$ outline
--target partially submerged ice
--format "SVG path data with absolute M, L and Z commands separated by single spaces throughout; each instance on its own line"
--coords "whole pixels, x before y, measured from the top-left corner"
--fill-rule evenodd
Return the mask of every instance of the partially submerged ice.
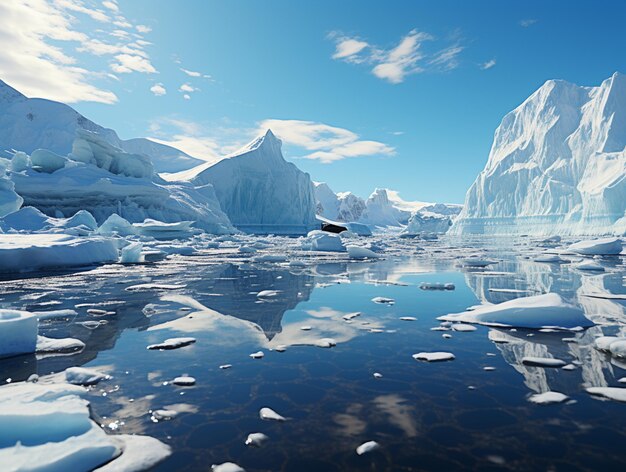
M 535 296 L 520 298 L 493 305 L 481 306 L 471 311 L 441 316 L 437 320 L 456 322 L 474 323 L 484 325 L 498 327 L 510 327 L 536 329 L 549 328 L 566 329 L 583 328 L 593 326 L 593 322 L 586 318 L 582 310 L 564 302 L 560 295 L 552 293 Z
M 38 319 L 34 314 L 29 312 L 16 310 L 0 309 L 0 358 L 16 356 L 23 354 L 34 353 L 36 349 L 38 328 Z

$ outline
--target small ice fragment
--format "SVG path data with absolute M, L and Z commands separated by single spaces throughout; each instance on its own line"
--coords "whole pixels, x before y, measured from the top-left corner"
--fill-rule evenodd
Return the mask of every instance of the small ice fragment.
M 414 359 L 429 362 L 451 361 L 455 359 L 455 357 L 452 353 L 446 352 L 420 352 L 412 356 Z
M 563 365 L 562 370 L 568 371 L 572 371 L 577 369 L 577 366 L 573 364 L 568 364 L 564 366 Z
M 358 455 L 362 455 L 376 450 L 380 448 L 380 444 L 375 441 L 369 441 L 362 444 L 356 448 L 356 452 Z
M 268 436 L 262 433 L 250 433 L 247 437 L 246 442 L 245 440 L 245 445 L 249 446 L 260 447 L 262 446 L 264 442 L 266 442 L 269 438 Z
M 529 356 L 527 357 L 523 357 L 522 362 L 525 365 L 541 367 L 562 367 L 568 364 L 564 361 L 559 359 L 551 358 L 533 357 Z
M 420 284 L 420 289 L 425 290 L 455 290 L 455 285 L 452 283 L 434 283 L 424 282 Z
M 67 382 L 76 385 L 94 385 L 100 382 L 102 380 L 109 379 L 111 377 L 96 370 L 82 367 L 71 367 L 66 370 L 65 374 Z
M 177 416 L 178 412 L 171 410 L 164 409 L 160 409 L 152 412 L 151 420 L 156 421 L 156 422 L 161 421 L 167 421 L 172 419 Z
M 256 352 L 251 354 L 248 356 L 254 359 L 260 359 L 264 357 L 264 352 L 262 351 L 258 351 Z
M 279 295 L 280 291 L 276 290 L 264 290 L 257 293 L 257 298 L 271 298 L 275 297 Z
M 626 383 L 626 377 L 621 377 L 621 378 L 617 380 L 620 383 Z
M 97 309 L 93 309 L 93 308 L 87 310 L 87 313 L 92 315 L 101 316 L 106 315 L 107 311 L 105 310 Z
M 187 346 L 196 342 L 196 339 L 191 337 L 183 337 L 179 338 L 173 338 L 167 339 L 161 343 L 151 345 L 147 346 L 147 350 L 171 350 Z
M 274 348 L 274 350 L 277 352 L 285 352 L 287 350 L 287 346 L 285 345 L 279 345 Z
M 621 402 L 626 402 L 626 388 L 612 387 L 590 387 L 586 389 L 589 394 Z
M 483 370 L 486 371 L 494 371 L 497 369 L 494 367 L 490 366 L 487 366 L 483 367 Z
M 300 329 L 304 331 L 309 331 L 313 328 L 312 327 L 307 325 L 308 326 L 301 326 Z
M 277 421 L 281 422 L 286 421 L 286 418 L 282 416 L 270 408 L 268 407 L 264 407 L 260 409 L 259 415 L 262 420 L 270 420 Z
M 214 472 L 245 472 L 245 469 L 234 463 L 230 462 L 226 462 L 221 464 L 215 465 L 215 464 L 211 466 L 211 471 Z
M 195 385 L 196 381 L 196 379 L 190 376 L 184 375 L 182 376 L 177 377 L 171 382 L 174 384 L 180 386 L 191 386 Z
M 451 326 L 454 331 L 461 332 L 469 332 L 476 331 L 476 327 L 472 325 L 460 323 L 456 323 Z
M 374 374 L 373 372 L 373 377 L 378 379 L 383 377 L 384 376 L 380 373 L 376 372 Z
M 448 334 L 449 333 L 445 333 L 441 335 L 443 336 L 442 337 L 446 339 L 448 339 L 452 338 L 452 335 Z
M 570 400 L 568 396 L 562 393 L 554 391 L 548 391 L 543 393 L 531 395 L 528 399 L 529 402 L 537 404 L 545 405 L 550 404 L 561 403 Z
M 315 344 L 317 347 L 326 348 L 330 348 L 336 346 L 336 341 L 332 338 L 324 338 L 317 340 Z
M 373 297 L 371 301 L 375 303 L 382 304 L 387 304 L 391 305 L 395 304 L 395 300 L 390 298 L 382 297 L 378 296 L 380 297 Z
M 352 320 L 352 319 L 361 315 L 361 312 L 353 312 L 355 313 L 350 313 L 343 316 L 342 318 L 347 321 Z
M 230 364 L 223 364 L 225 365 L 220 365 L 219 368 L 223 370 L 228 369 L 229 369 L 233 366 Z
M 416 321 L 417 319 L 416 317 L 408 316 L 398 318 L 402 321 Z

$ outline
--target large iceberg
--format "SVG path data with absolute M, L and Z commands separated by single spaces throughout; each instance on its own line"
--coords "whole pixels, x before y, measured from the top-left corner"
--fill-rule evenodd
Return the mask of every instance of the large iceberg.
M 185 221 L 194 221 L 196 227 L 214 233 L 227 233 L 235 231 L 228 218 L 222 211 L 211 185 L 195 186 L 188 183 L 168 183 L 155 174 L 150 160 L 143 155 L 127 153 L 109 144 L 98 134 L 79 129 L 70 154 L 61 156 L 46 150 L 35 150 L 30 156 L 20 151 L 13 155 L 7 174 L 25 205 L 35 207 L 47 215 L 57 217 L 68 217 L 87 209 L 99 224 L 115 213 L 131 222 L 142 222 L 147 218 L 170 223 Z
M 66 104 L 44 99 L 27 97 L 0 80 L 0 155 L 9 156 L 9 150 L 20 150 L 29 154 L 38 149 L 47 149 L 62 157 L 71 151 L 76 131 L 82 129 L 97 133 L 108 143 L 127 152 L 149 156 L 157 172 L 177 172 L 194 167 L 203 162 L 175 148 L 143 138 L 124 140 L 120 139 L 114 130 L 105 128 L 91 121 Z
M 452 218 L 449 216 L 426 211 L 419 211 L 411 216 L 403 233 L 407 235 L 418 235 L 422 233 L 435 233 L 442 234 L 447 232 L 452 224 Z
M 626 230 L 626 76 L 617 73 L 597 87 L 584 87 L 559 80 L 549 80 L 517 108 L 505 116 L 496 132 L 487 164 L 467 193 L 464 209 L 450 231 L 455 234 L 509 234 L 513 233 L 544 234 L 623 234 Z
M 304 234 L 319 226 L 315 218 L 316 203 L 312 183 L 308 174 L 301 171 L 292 163 L 285 161 L 281 151 L 281 142 L 269 129 L 264 135 L 257 138 L 237 152 L 225 157 L 216 163 L 208 163 L 191 170 L 168 176 L 170 180 L 187 180 L 197 187 L 211 184 L 222 208 L 234 226 L 244 231 L 256 233 Z

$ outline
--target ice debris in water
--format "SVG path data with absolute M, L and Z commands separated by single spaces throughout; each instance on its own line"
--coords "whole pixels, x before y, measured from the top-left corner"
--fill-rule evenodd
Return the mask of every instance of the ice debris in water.
M 450 361 L 455 359 L 455 357 L 452 353 L 446 352 L 420 352 L 412 356 L 414 359 L 422 361 L 431 362 Z
M 420 284 L 420 289 L 425 290 L 455 290 L 455 285 L 452 283 L 434 283 L 424 282 Z
M 67 382 L 76 385 L 94 385 L 105 379 L 110 379 L 110 376 L 102 373 L 96 370 L 82 367 L 72 367 L 65 370 L 65 375 Z
M 410 316 L 405 316 L 398 318 L 402 321 L 416 321 L 417 319 L 416 317 Z
M 286 421 L 286 418 L 282 416 L 270 408 L 268 407 L 264 407 L 259 410 L 259 415 L 262 420 L 268 420 L 277 421 L 281 422 Z
M 250 433 L 247 437 L 245 443 L 248 446 L 261 447 L 269 438 L 268 436 L 262 433 Z
M 320 339 L 315 342 L 315 346 L 323 348 L 330 348 L 336 346 L 336 341 L 332 338 L 323 338 L 321 339 Z
M 178 412 L 174 410 L 160 409 L 152 411 L 151 416 L 151 420 L 154 422 L 162 421 L 166 421 L 170 420 L 174 418 L 178 415 Z
M 621 238 L 609 237 L 611 238 L 603 238 L 591 240 L 586 240 L 570 245 L 568 249 L 571 251 L 581 255 L 619 255 L 623 249 Z
M 133 242 L 122 248 L 121 253 L 120 262 L 123 264 L 127 264 L 144 263 L 144 257 L 142 253 L 143 244 L 139 242 Z
M 191 386 L 195 385 L 196 381 L 196 379 L 190 376 L 184 375 L 182 376 L 177 377 L 171 382 L 174 384 L 180 386 Z
M 348 252 L 349 258 L 354 259 L 377 259 L 381 257 L 381 255 L 376 253 L 370 249 L 364 247 L 352 245 L 347 245 L 346 248 Z
M 391 298 L 382 297 L 378 296 L 380 297 L 373 297 L 371 301 L 378 304 L 386 304 L 391 305 L 395 304 L 395 300 Z
M 560 359 L 551 358 L 533 357 L 530 356 L 521 358 L 524 365 L 542 367 L 551 367 L 556 368 L 565 366 L 567 363 Z
M 568 396 L 562 393 L 554 391 L 549 391 L 538 394 L 534 394 L 529 397 L 528 401 L 532 403 L 544 405 L 549 404 L 562 403 L 570 399 Z
M 234 463 L 230 462 L 226 462 L 221 464 L 215 465 L 215 464 L 211 466 L 211 471 L 214 472 L 245 472 L 245 469 Z
M 356 448 L 356 452 L 358 455 L 362 455 L 376 450 L 380 448 L 380 444 L 375 441 L 369 441 L 362 444 Z
M 476 331 L 477 328 L 474 326 L 469 324 L 459 323 L 453 323 L 451 327 L 453 331 L 462 332 L 469 332 Z
M 275 297 L 279 295 L 280 291 L 276 290 L 264 290 L 257 293 L 257 297 L 260 298 L 271 298 Z
M 262 351 L 258 351 L 256 352 L 251 354 L 248 356 L 254 359 L 260 359 L 264 357 L 264 352 Z
M 0 309 L 0 358 L 21 355 L 35 352 L 37 343 L 38 319 L 35 315 L 29 312 L 16 310 Z
M 589 394 L 620 402 L 626 402 L 626 388 L 612 387 L 590 387 L 585 389 Z
M 170 338 L 160 343 L 154 344 L 147 346 L 147 350 L 171 350 L 187 346 L 196 342 L 196 339 L 192 337 L 181 337 L 179 338 Z
M 598 263 L 597 262 L 588 260 L 589 261 L 584 261 L 577 264 L 575 267 L 579 270 L 594 272 L 604 272 L 605 268 Z

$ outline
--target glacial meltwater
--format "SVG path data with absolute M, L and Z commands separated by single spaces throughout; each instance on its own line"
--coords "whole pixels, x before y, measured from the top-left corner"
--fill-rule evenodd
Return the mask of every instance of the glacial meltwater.
M 618 402 L 620 391 L 606 388 L 626 389 L 626 364 L 618 353 L 598 349 L 597 337 L 626 335 L 625 269 L 623 256 L 589 258 L 591 270 L 580 265 L 583 257 L 561 252 L 559 262 L 536 262 L 536 255 L 551 251 L 526 237 L 505 246 L 488 240 L 470 244 L 451 241 L 418 241 L 425 250 L 416 250 L 416 243 L 398 239 L 387 244 L 379 260 L 355 261 L 345 256 L 292 251 L 289 238 L 267 238 L 273 257 L 260 257 L 223 244 L 136 265 L 113 264 L 84 270 L 25 275 L 0 281 L 0 307 L 41 312 L 39 335 L 55 338 L 78 338 L 86 344 L 81 352 L 41 353 L 0 360 L 1 383 L 56 376 L 69 367 L 86 367 L 111 376 L 87 388 L 93 419 L 110 434 L 140 434 L 155 437 L 172 448 L 172 454 L 152 470 L 210 470 L 211 465 L 231 462 L 248 471 L 363 471 L 549 470 L 553 471 L 622 470 L 626 465 L 626 403 Z M 588 320 L 590 326 L 546 326 L 529 329 L 505 323 L 476 324 L 441 321 L 437 317 L 549 293 L 560 295 L 559 305 L 545 311 Z

